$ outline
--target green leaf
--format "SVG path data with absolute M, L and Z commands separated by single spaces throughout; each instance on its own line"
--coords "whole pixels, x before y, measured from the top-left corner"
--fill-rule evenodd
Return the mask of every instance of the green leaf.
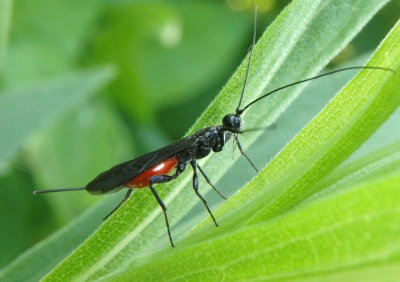
M 110 281 L 145 280 L 153 281 L 199 280 L 222 281 L 262 280 L 264 281 L 297 278 L 306 281 L 308 276 L 312 280 L 323 281 L 327 278 L 340 277 L 339 281 L 354 281 L 354 275 L 357 274 L 357 280 L 363 281 L 370 276 L 371 269 L 379 271 L 379 281 L 388 281 L 398 277 L 400 269 L 394 270 L 393 266 L 400 264 L 400 226 L 398 222 L 400 215 L 400 192 L 398 188 L 400 183 L 400 172 L 398 169 L 395 173 L 368 183 L 349 188 L 342 193 L 322 199 L 294 212 L 276 219 L 245 227 L 229 232 L 223 227 L 219 236 L 194 244 L 180 246 L 173 250 L 169 250 L 139 259 L 124 272 L 117 275 Z M 392 269 L 386 273 L 386 268 Z
M 76 65 L 76 59 L 84 53 L 87 42 L 95 28 L 100 15 L 101 9 L 104 5 L 103 1 L 89 0 L 84 2 L 77 0 L 60 0 L 56 1 L 48 0 L 37 0 L 35 1 L 25 0 L 14 1 L 12 23 L 12 34 L 5 58 L 4 67 L 6 70 L 3 76 L 5 85 L 9 87 L 32 81 L 39 79 L 43 79 L 56 74 L 61 75 L 72 70 L 72 66 Z
M 0 163 L 4 164 L 27 140 L 32 134 L 46 126 L 66 112 L 76 106 L 81 104 L 91 95 L 97 91 L 107 83 L 112 78 L 114 71 L 108 67 L 77 72 L 52 79 L 26 87 L 17 89 L 4 90 L 0 95 L 0 137 Z
M 400 132 L 398 129 L 398 121 L 400 118 L 400 107 L 392 115 L 374 134 L 374 135 L 355 152 L 348 161 L 352 161 L 366 156 L 368 154 L 376 150 L 384 147 L 394 143 L 400 140 Z
M 294 1 L 281 14 L 260 39 L 255 49 L 248 87 L 246 92 L 245 103 L 269 90 L 317 73 L 357 32 L 386 1 L 346 1 Z M 122 269 L 137 257 L 141 257 L 146 253 L 168 245 L 161 210 L 149 190 L 137 190 L 128 201 L 104 224 L 84 244 L 47 276 L 48 280 L 57 279 L 74 279 L 83 280 L 100 278 Z M 214 124 L 219 124 L 223 116 L 236 108 L 247 64 L 245 60 L 214 102 L 210 106 L 194 126 L 190 132 Z M 191 175 L 186 174 L 173 183 L 157 190 L 168 207 L 170 222 L 175 225 L 198 200 L 189 188 Z M 248 128 L 265 125 L 272 122 L 288 105 L 299 92 L 301 87 L 289 90 L 274 97 L 251 108 L 245 115 L 246 124 Z M 216 181 L 224 175 L 232 162 L 229 147 L 223 152 L 216 154 L 202 162 L 206 172 L 211 172 L 212 180 Z M 243 137 L 243 143 L 248 147 L 260 134 L 256 132 Z M 193 221 L 180 228 L 185 232 L 193 226 Z M 174 238 L 179 237 L 172 229 Z M 168 193 L 168 187 L 173 189 Z M 240 156 L 236 155 L 235 160 Z
M 3 64 L 3 59 L 5 52 L 8 40 L 10 26 L 11 12 L 12 4 L 13 0 L 0 0 L 0 71 L 1 71 Z
M 105 216 L 105 211 L 110 210 L 118 204 L 122 195 L 116 194 L 96 204 L 90 208 L 81 215 L 41 242 L 37 244 L 24 253 L 6 267 L 0 271 L 0 281 L 38 281 L 55 266 L 66 256 L 76 248 L 94 231 Z M 37 197 L 33 201 L 38 202 Z
M 318 182 L 318 186 L 323 187 L 323 190 L 312 197 L 313 198 L 323 197 L 326 193 L 330 193 L 366 180 L 379 176 L 379 175 L 388 173 L 395 170 L 400 167 L 400 140 L 394 143 L 384 147 L 356 160 L 341 166 L 330 173 L 322 181 Z

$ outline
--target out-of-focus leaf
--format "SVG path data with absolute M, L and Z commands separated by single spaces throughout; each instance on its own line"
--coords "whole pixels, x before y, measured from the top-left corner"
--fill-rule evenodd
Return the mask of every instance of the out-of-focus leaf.
M 11 0 L 0 0 L 0 75 L 2 69 L 3 63 L 3 59 L 8 40 L 10 26 L 11 10 L 13 1 Z
M 53 126 L 35 139 L 29 150 L 30 163 L 40 189 L 46 189 L 66 187 L 80 187 L 85 185 L 101 172 L 109 168 L 114 164 L 134 158 L 132 142 L 127 129 L 115 111 L 102 100 L 94 104 L 86 105 Z M 59 218 L 61 223 L 65 222 L 87 207 L 89 203 L 99 199 L 84 192 L 79 195 L 73 193 L 46 195 L 45 197 L 49 199 L 55 213 Z
M 23 88 L 4 90 L 0 95 L 0 163 L 4 164 L 26 141 L 32 134 L 50 123 L 72 108 L 83 103 L 89 96 L 93 94 L 106 84 L 112 77 L 114 73 L 112 69 L 108 68 L 93 69 L 74 73 L 52 79 Z
M 163 107 L 183 102 L 209 88 L 210 84 L 214 83 L 219 74 L 232 67 L 231 59 L 233 54 L 238 54 L 242 47 L 242 43 L 249 33 L 249 22 L 240 14 L 227 9 L 223 2 L 183 1 L 172 4 L 167 2 L 149 3 L 136 3 L 120 5 L 115 5 L 111 10 L 105 24 L 105 29 L 101 32 L 94 48 L 96 63 L 107 63 L 111 62 L 117 64 L 121 70 L 120 75 L 113 83 L 110 89 L 121 106 L 128 114 L 140 120 L 150 123 L 157 109 Z M 210 53 L 215 59 L 209 60 Z M 209 22 L 219 23 L 211 26 Z M 187 65 L 192 65 L 188 70 Z
M 20 0 L 14 2 L 12 22 L 12 31 L 4 65 L 6 69 L 3 76 L 4 84 L 8 86 L 29 82 L 41 78 L 47 77 L 50 75 L 61 74 L 71 70 L 78 56 L 84 51 L 85 45 L 93 32 L 103 4 L 102 1 L 91 0 L 87 1 L 71 0 L 38 0 L 34 1 L 26 0 Z
M 43 199 L 35 199 L 32 194 L 32 180 L 28 174 L 16 169 L 12 169 L 4 175 L 0 176 L 0 251 L 0 269 L 21 253 L 27 248 L 38 241 L 46 232 L 50 232 L 55 226 L 50 210 Z

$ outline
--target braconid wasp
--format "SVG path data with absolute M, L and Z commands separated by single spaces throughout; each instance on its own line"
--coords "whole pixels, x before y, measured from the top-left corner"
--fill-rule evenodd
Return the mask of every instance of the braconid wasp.
M 225 115 L 222 119 L 222 125 L 217 125 L 204 128 L 197 131 L 191 135 L 183 138 L 173 143 L 154 151 L 117 165 L 101 173 L 84 187 L 44 190 L 36 190 L 33 194 L 40 194 L 54 192 L 85 190 L 92 194 L 98 195 L 118 191 L 123 188 L 129 188 L 123 200 L 103 219 L 107 219 L 112 214 L 129 198 L 133 191 L 133 188 L 142 188 L 149 187 L 161 208 L 163 212 L 170 242 L 172 247 L 174 247 L 167 215 L 167 208 L 155 190 L 154 185 L 168 182 L 173 180 L 179 176 L 185 169 L 189 163 L 193 170 L 193 181 L 192 185 L 195 193 L 203 203 L 216 226 L 219 226 L 205 199 L 199 191 L 198 171 L 202 174 L 206 181 L 211 187 L 215 191 L 224 199 L 227 199 L 223 195 L 212 183 L 198 163 L 197 160 L 208 156 L 212 151 L 217 153 L 223 149 L 225 144 L 231 137 L 236 144 L 240 152 L 248 161 L 253 168 L 258 171 L 256 167 L 243 150 L 238 137 L 238 135 L 251 130 L 242 130 L 242 122 L 241 115 L 252 105 L 272 94 L 289 87 L 338 72 L 355 69 L 375 69 L 389 71 L 394 71 L 388 68 L 369 66 L 361 66 L 349 67 L 329 72 L 282 86 L 267 93 L 255 99 L 243 107 L 241 106 L 249 74 L 252 56 L 256 38 L 256 9 L 255 9 L 253 38 L 251 47 L 249 53 L 246 73 L 238 105 L 234 113 Z M 175 169 L 175 174 L 170 173 Z

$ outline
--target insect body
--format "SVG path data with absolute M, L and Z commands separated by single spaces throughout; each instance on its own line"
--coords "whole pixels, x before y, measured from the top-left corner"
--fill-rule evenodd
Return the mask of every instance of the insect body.
M 110 212 L 105 219 L 107 218 L 123 204 L 128 199 L 132 193 L 134 188 L 140 188 L 149 187 L 163 211 L 170 243 L 174 248 L 174 244 L 172 239 L 167 214 L 167 208 L 155 190 L 154 185 L 168 182 L 173 180 L 179 176 L 185 169 L 188 164 L 192 167 L 193 173 L 193 189 L 204 205 L 217 227 L 217 222 L 210 209 L 206 201 L 199 191 L 198 171 L 202 174 L 208 184 L 223 198 L 226 199 L 211 182 L 203 170 L 196 161 L 205 157 L 212 152 L 220 152 L 229 138 L 233 135 L 233 140 L 238 146 L 239 151 L 249 162 L 255 170 L 258 170 L 242 149 L 238 136 L 243 133 L 241 115 L 245 111 L 252 105 L 264 98 L 283 89 L 314 79 L 342 71 L 353 69 L 378 69 L 388 71 L 394 71 L 386 68 L 369 66 L 365 67 L 350 67 L 330 72 L 292 83 L 278 88 L 263 95 L 252 101 L 242 108 L 240 108 L 248 77 L 252 55 L 255 43 L 255 26 L 254 28 L 253 41 L 249 56 L 247 70 L 239 102 L 235 112 L 224 116 L 221 125 L 211 126 L 197 131 L 193 134 L 157 150 L 141 156 L 133 160 L 119 164 L 106 171 L 101 173 L 84 187 L 46 190 L 35 190 L 35 194 L 54 192 L 85 190 L 92 194 L 103 194 L 118 191 L 123 188 L 128 188 L 126 195 L 119 205 Z M 175 171 L 171 176 L 170 173 L 175 169 Z
M 199 193 L 198 176 L 198 170 L 204 176 L 206 180 L 217 193 L 223 198 L 226 199 L 215 187 L 198 164 L 196 160 L 209 155 L 211 151 L 218 152 L 223 149 L 226 139 L 230 137 L 230 133 L 239 133 L 241 128 L 241 120 L 239 115 L 225 115 L 223 125 L 208 127 L 200 130 L 189 136 L 175 142 L 160 149 L 141 156 L 133 160 L 125 162 L 115 166 L 99 175 L 84 187 L 49 190 L 36 190 L 35 194 L 66 191 L 85 190 L 92 194 L 102 194 L 118 191 L 123 188 L 130 188 L 122 201 L 106 218 L 121 206 L 130 196 L 134 188 L 140 188 L 149 187 L 163 210 L 171 245 L 174 246 L 170 231 L 166 207 L 154 188 L 154 185 L 171 181 L 179 176 L 185 169 L 189 162 L 193 170 L 193 187 L 196 194 L 202 201 L 217 227 L 218 225 L 203 196 Z M 172 176 L 168 174 L 175 168 L 176 170 Z
M 198 164 L 196 160 L 205 157 L 212 151 L 217 152 L 221 151 L 225 143 L 227 128 L 223 126 L 212 126 L 198 131 L 192 135 L 177 141 L 160 149 L 144 155 L 130 161 L 122 163 L 102 173 L 84 187 L 89 193 L 96 194 L 101 194 L 118 191 L 122 188 L 140 188 L 149 187 L 163 210 L 171 245 L 174 246 L 170 231 L 166 207 L 154 188 L 154 185 L 171 181 L 179 176 L 185 169 L 189 163 L 193 170 L 193 187 L 196 194 L 201 200 L 217 226 L 217 223 L 203 196 L 199 193 L 198 176 L 198 170 L 202 174 L 214 190 L 223 198 L 225 198 L 211 183 L 202 169 Z M 129 189 L 124 199 L 107 217 L 117 210 L 122 203 L 128 199 L 133 190 Z M 174 174 L 168 175 L 174 169 L 176 169 Z

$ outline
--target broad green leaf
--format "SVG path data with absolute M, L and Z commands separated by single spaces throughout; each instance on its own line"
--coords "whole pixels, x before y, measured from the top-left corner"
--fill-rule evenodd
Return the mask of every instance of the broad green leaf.
M 3 59 L 7 44 L 9 35 L 10 24 L 11 14 L 12 5 L 13 1 L 11 0 L 0 0 L 0 75 L 2 69 L 3 63 Z
M 118 274 L 108 281 L 127 281 L 131 279 L 153 281 L 188 281 L 192 280 L 211 281 L 235 281 L 252 280 L 273 281 L 299 278 L 308 281 L 307 276 L 312 280 L 323 281 L 332 274 L 340 277 L 339 281 L 354 281 L 354 273 L 357 273 L 356 281 L 362 281 L 370 275 L 371 270 L 382 268 L 378 281 L 386 281 L 399 277 L 400 270 L 392 267 L 400 264 L 400 189 L 400 170 L 387 176 L 352 187 L 343 192 L 320 200 L 302 208 L 295 213 L 288 214 L 276 219 L 227 232 L 224 226 L 220 228 L 221 235 L 195 244 L 183 244 L 174 250 L 165 250 L 159 253 L 139 259 L 129 266 L 125 272 Z M 386 267 L 392 270 L 385 272 Z
M 52 79 L 26 87 L 17 89 L 4 90 L 0 95 L 0 164 L 6 162 L 27 140 L 33 133 L 49 124 L 64 113 L 76 106 L 81 104 L 91 95 L 97 91 L 107 83 L 113 77 L 113 71 L 109 68 L 100 68 L 73 73 Z
M 400 109 L 399 107 L 388 120 L 375 132 L 373 136 L 356 151 L 347 161 L 352 161 L 364 157 L 370 153 L 374 151 L 378 150 L 386 146 L 388 146 L 400 140 L 400 132 L 398 129 L 398 121 L 400 118 Z
M 66 256 L 81 244 L 98 226 L 102 221 L 107 212 L 117 205 L 122 195 L 119 193 L 101 201 L 90 208 L 83 214 L 53 234 L 24 253 L 4 268 L 0 270 L 0 281 L 37 281 L 47 273 L 61 261 Z M 34 200 L 38 202 L 41 200 L 36 197 Z M 42 217 L 40 220 L 46 222 Z
M 322 181 L 318 182 L 318 186 L 325 187 L 321 192 L 316 194 L 311 198 L 317 198 L 322 196 L 327 193 L 330 193 L 339 189 L 350 186 L 367 179 L 376 177 L 378 176 L 400 168 L 400 140 L 394 143 L 380 149 L 361 158 L 341 166 L 330 173 Z
M 255 49 L 248 87 L 246 92 L 245 103 L 267 91 L 282 85 L 317 73 L 357 32 L 386 1 L 339 1 L 293 1 L 281 14 L 260 39 Z M 137 256 L 142 256 L 147 252 L 168 245 L 161 210 L 148 190 L 137 190 L 129 201 L 103 225 L 98 230 L 95 234 L 51 273 L 46 277 L 50 280 L 55 279 L 72 279 L 83 280 L 99 278 L 119 270 L 128 264 Z M 242 85 L 247 62 L 245 60 L 214 102 L 209 107 L 190 132 L 200 128 L 214 124 L 219 124 L 222 117 L 236 108 Z M 190 188 L 191 175 L 188 173 L 172 183 L 157 190 L 168 207 L 169 220 L 173 225 L 180 220 L 193 205 L 198 202 Z M 274 97 L 251 108 L 244 117 L 248 128 L 270 124 L 288 105 L 300 91 L 300 87 L 292 89 Z M 225 152 L 214 155 L 201 163 L 215 182 L 222 177 L 233 161 L 228 148 Z M 253 133 L 243 137 L 244 148 L 248 147 L 261 134 Z M 186 231 L 193 226 L 193 222 L 186 225 Z M 174 238 L 179 238 L 172 228 Z M 168 194 L 168 187 L 173 187 Z M 235 160 L 240 156 L 236 155 Z
M 315 275 L 306 276 L 302 278 L 291 279 L 291 281 L 299 281 L 308 282 L 325 281 L 329 282 L 344 281 L 356 281 L 361 280 L 364 282 L 374 282 L 383 280 L 387 282 L 394 282 L 398 281 L 400 262 L 397 261 L 392 263 L 379 263 L 372 265 L 366 264 L 355 267 L 348 269 L 337 270 L 333 272 L 319 273 Z

